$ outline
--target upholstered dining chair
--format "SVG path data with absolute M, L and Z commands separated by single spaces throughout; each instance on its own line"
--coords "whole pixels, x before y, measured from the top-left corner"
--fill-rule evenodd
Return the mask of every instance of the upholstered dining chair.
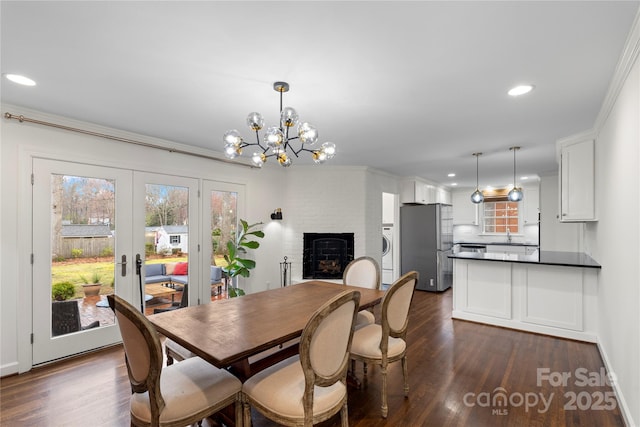
M 241 399 L 241 382 L 227 371 L 219 369 L 197 356 L 162 369 L 162 351 L 160 341 L 154 326 L 138 311 L 129 303 L 117 295 L 108 295 L 109 306 L 114 310 L 124 345 L 126 365 L 131 386 L 130 411 L 132 426 L 182 426 L 196 423 L 230 405 L 235 403 L 235 411 L 236 425 L 242 425 Z
M 327 302 L 313 314 L 304 329 L 300 341 L 299 355 L 293 356 L 250 377 L 243 385 L 244 404 L 244 422 L 246 426 L 251 426 L 251 407 L 255 408 L 266 417 L 280 424 L 290 426 L 310 426 L 328 419 L 340 411 L 342 427 L 348 427 L 347 389 L 346 383 L 349 354 L 360 297 L 360 293 L 356 291 L 345 291 Z
M 379 266 L 375 259 L 367 256 L 362 256 L 351 261 L 344 270 L 343 277 L 343 284 L 348 285 L 372 289 L 380 289 L 381 285 L 381 276 Z M 363 310 L 358 313 L 355 329 L 358 329 L 369 324 L 375 323 L 375 316 L 371 311 Z
M 373 324 L 365 326 L 355 331 L 351 349 L 351 359 L 363 362 L 365 376 L 367 372 L 367 363 L 381 365 L 382 387 L 382 396 L 381 411 L 382 417 L 386 418 L 388 413 L 387 398 L 387 367 L 389 363 L 401 360 L 403 373 L 405 398 L 408 396 L 408 374 L 406 352 L 406 338 L 409 309 L 418 279 L 418 274 L 415 270 L 405 274 L 393 283 L 387 291 L 382 301 L 381 314 L 381 324 Z

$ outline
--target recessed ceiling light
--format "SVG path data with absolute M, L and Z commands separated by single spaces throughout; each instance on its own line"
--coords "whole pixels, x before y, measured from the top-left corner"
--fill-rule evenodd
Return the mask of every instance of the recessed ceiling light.
M 21 85 L 30 86 L 35 86 L 36 82 L 33 80 L 25 76 L 16 74 L 5 74 L 5 77 L 9 80 L 13 82 Z
M 450 173 L 446 176 L 450 177 L 454 177 L 457 175 L 454 173 Z
M 511 96 L 518 96 L 523 95 L 532 91 L 534 87 L 533 85 L 520 85 L 514 87 L 507 92 Z
M 455 183 L 451 183 L 451 186 L 457 186 L 458 184 L 454 182 Z
M 527 176 L 523 176 L 519 179 L 524 180 L 526 180 L 530 178 Z

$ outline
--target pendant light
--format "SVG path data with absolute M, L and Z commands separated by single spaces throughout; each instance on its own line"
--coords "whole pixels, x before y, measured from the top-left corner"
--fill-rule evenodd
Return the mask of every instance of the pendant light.
M 516 202 L 523 200 L 523 192 L 521 188 L 516 187 L 516 151 L 521 148 L 517 146 L 513 146 L 515 147 L 510 147 L 510 150 L 513 151 L 514 157 L 514 164 L 513 162 L 514 173 L 513 188 L 509 192 L 507 197 L 509 201 Z
M 478 175 L 478 168 L 479 170 L 478 164 L 479 162 L 478 157 L 483 154 L 481 152 L 477 152 L 472 154 L 476 157 L 476 190 L 472 193 L 471 198 L 472 203 L 477 204 L 482 203 L 484 199 L 483 193 L 479 190 L 478 185 L 478 180 L 479 182 Z

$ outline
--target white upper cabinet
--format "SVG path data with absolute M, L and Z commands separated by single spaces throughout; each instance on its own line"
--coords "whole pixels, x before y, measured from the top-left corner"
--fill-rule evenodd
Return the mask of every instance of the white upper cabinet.
M 450 192 L 445 189 L 417 180 L 407 180 L 402 182 L 401 189 L 400 202 L 407 204 L 427 204 L 436 203 L 451 204 L 451 197 Z
M 596 221 L 595 192 L 595 170 L 594 139 L 577 140 L 573 139 L 567 139 L 559 142 L 560 154 L 560 212 L 559 217 L 561 222 L 573 222 Z
M 478 225 L 478 205 L 471 202 L 470 197 L 472 190 L 468 191 L 459 190 L 451 192 L 451 199 L 453 207 L 453 225 Z

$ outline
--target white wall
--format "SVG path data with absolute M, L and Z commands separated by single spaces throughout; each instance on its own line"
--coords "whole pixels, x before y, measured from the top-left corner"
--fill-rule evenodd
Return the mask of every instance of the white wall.
M 596 197 L 599 221 L 586 224 L 585 245 L 602 267 L 600 274 L 598 293 L 599 321 L 598 335 L 601 352 L 609 367 L 615 373 L 628 415 L 633 419 L 627 419 L 629 425 L 640 425 L 640 201 L 640 122 L 640 65 L 636 57 L 634 65 L 619 94 L 611 111 L 599 129 L 596 141 Z

